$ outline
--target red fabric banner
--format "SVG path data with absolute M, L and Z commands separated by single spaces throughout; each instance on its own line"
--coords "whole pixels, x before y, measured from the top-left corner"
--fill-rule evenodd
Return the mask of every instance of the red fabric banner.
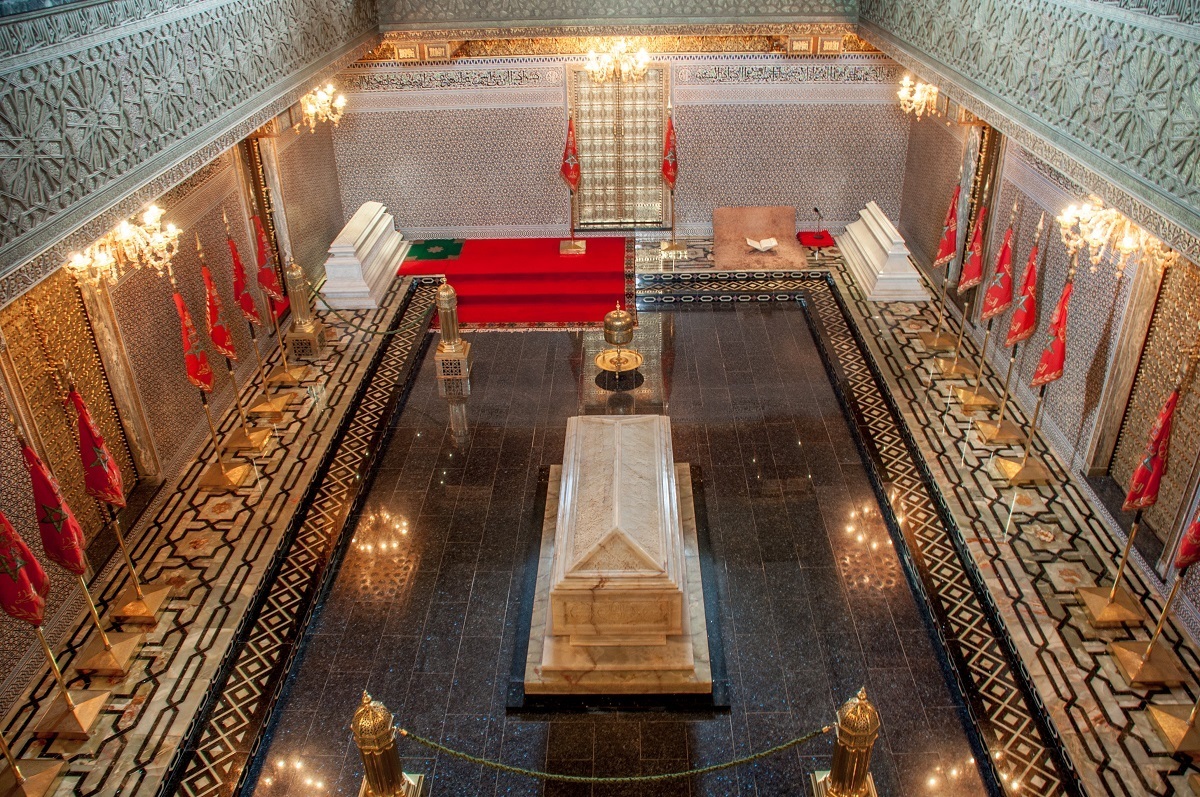
M 560 173 L 572 192 L 577 190 L 581 176 L 581 172 L 573 120 L 573 118 L 568 121 L 567 136 L 561 166 Z
M 1200 560 L 1200 511 L 1195 517 L 1182 536 L 1173 565 L 1177 569 L 1181 571 Z
M 45 598 L 49 591 L 49 580 L 44 571 L 6 517 L 0 511 L 0 605 L 6 613 L 17 619 L 25 621 L 36 627 L 42 624 L 45 606 Z
M 953 192 L 949 208 L 944 225 L 944 230 L 933 265 L 939 267 L 947 264 L 954 258 L 957 252 L 957 225 L 958 203 L 961 189 L 961 185 L 956 185 Z
M 243 315 L 247 321 L 257 324 L 262 324 L 260 313 L 248 289 L 248 281 L 244 265 L 241 260 L 236 243 L 231 237 L 227 237 L 227 243 L 231 254 L 233 265 L 233 282 L 236 301 Z
M 63 497 L 57 482 L 39 456 L 27 443 L 22 443 L 22 454 L 31 479 L 35 506 L 36 518 L 45 554 L 52 561 L 74 575 L 82 575 L 86 572 L 87 564 L 84 554 L 84 534 L 75 516 Z
M 676 145 L 676 136 L 672 117 L 668 116 L 664 144 L 664 151 L 661 168 L 663 178 L 670 190 L 674 192 L 678 171 L 678 159 Z
M 1065 284 L 1049 326 L 1049 338 L 1040 359 L 1031 383 L 1032 387 L 1038 387 L 1059 379 L 1062 375 L 1065 362 L 1066 346 L 1066 334 L 1069 302 L 1073 289 L 1073 281 L 1069 281 Z
M 1173 416 L 1179 397 L 1178 386 L 1167 398 L 1151 429 L 1144 453 L 1131 479 L 1129 489 L 1123 505 L 1123 511 L 1143 510 L 1157 502 L 1161 479 L 1167 467 L 1170 436 L 1172 429 Z
M 72 388 L 69 393 L 69 400 L 74 404 L 78 417 L 78 428 L 79 450 L 85 474 L 85 488 L 88 494 L 97 499 L 117 507 L 124 507 L 126 503 L 123 488 L 123 480 L 119 466 L 108 450 L 104 439 L 96 425 L 82 396 L 78 391 Z
M 207 358 L 207 354 L 200 345 L 199 337 L 183 297 L 177 290 L 174 294 L 174 299 L 181 322 L 183 352 L 188 380 L 196 387 L 207 392 L 213 392 L 213 373 Z
M 981 319 L 986 321 L 1006 311 L 1012 304 L 1013 295 L 1012 290 L 1012 241 L 1013 231 L 1011 227 L 1006 230 L 993 276 L 985 293 L 981 314 Z
M 981 206 L 972 235 L 967 258 L 960 274 L 957 292 L 961 293 L 980 284 L 983 278 L 983 230 L 987 212 L 987 206 Z
M 261 219 L 256 215 L 252 218 L 255 229 L 257 245 L 256 251 L 257 261 L 257 279 L 259 284 L 268 295 L 279 302 L 284 298 L 283 291 L 276 271 L 271 262 L 267 237 Z
M 214 346 L 220 354 L 232 360 L 237 360 L 237 355 L 232 336 L 222 319 L 222 304 L 210 271 L 207 265 L 202 265 L 201 269 L 206 293 L 206 317 L 209 336 Z
M 1010 321 L 1010 325 L 1004 346 L 1010 347 L 1029 338 L 1036 328 L 1037 312 L 1036 292 L 1037 288 L 1037 268 L 1036 264 L 1037 248 L 1036 243 L 1031 250 L 1024 274 L 1020 294 Z

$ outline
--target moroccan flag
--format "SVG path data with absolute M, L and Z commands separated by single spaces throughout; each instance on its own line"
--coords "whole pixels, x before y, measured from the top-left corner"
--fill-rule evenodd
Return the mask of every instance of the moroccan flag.
M 1029 338 L 1033 333 L 1036 327 L 1037 311 L 1036 300 L 1037 278 L 1037 268 L 1036 264 L 1037 248 L 1036 243 L 1031 250 L 1024 274 L 1019 298 L 1010 321 L 1010 326 L 1005 342 L 1005 347 L 1010 347 Z
M 1178 386 L 1167 398 L 1151 429 L 1148 442 L 1143 455 L 1131 479 L 1130 486 L 1122 508 L 1123 511 L 1142 510 L 1150 507 L 1157 501 L 1160 483 L 1167 466 L 1169 442 L 1172 429 L 1173 415 L 1180 395 Z
M 267 237 L 261 219 L 256 215 L 252 217 L 256 233 L 257 247 L 257 278 L 260 285 L 273 300 L 280 301 L 284 299 L 283 290 L 278 279 L 278 275 L 271 262 Z
M 1062 375 L 1065 361 L 1066 347 L 1065 336 L 1066 332 L 1069 300 L 1073 289 L 1073 281 L 1069 281 L 1065 284 L 1049 326 L 1049 338 L 1042 354 L 1031 383 L 1032 387 L 1038 387 L 1059 379 Z
M 245 268 L 240 258 L 236 243 L 232 238 L 227 236 L 227 242 L 233 262 L 235 299 L 243 315 L 247 321 L 261 325 L 262 321 L 257 307 L 253 298 L 248 291 L 248 283 Z
M 69 506 L 61 494 L 59 485 L 42 460 L 28 444 L 23 442 L 22 453 L 32 484 L 37 521 L 45 554 L 49 559 L 74 575 L 81 576 L 86 572 L 87 564 L 83 551 L 84 541 L 83 531 Z
M 1200 560 L 1200 511 L 1196 516 L 1183 535 L 1173 564 L 1175 568 L 1181 571 Z
M 581 175 L 573 118 L 568 121 L 567 137 L 560 169 L 560 173 L 572 192 L 577 191 Z
M 80 455 L 84 470 L 86 492 L 93 497 L 116 507 L 124 507 L 126 503 L 123 490 L 123 481 L 119 466 L 108 450 L 105 441 L 96 425 L 82 396 L 72 386 L 68 397 L 75 407 L 78 417 L 78 434 Z
M 986 321 L 1006 311 L 1012 305 L 1012 248 L 1011 243 L 1013 232 L 1010 226 L 1006 231 L 997 261 L 994 274 L 985 293 L 981 314 L 981 319 Z
M 6 613 L 17 619 L 23 620 L 36 627 L 41 626 L 45 607 L 45 598 L 49 591 L 50 582 L 44 571 L 6 517 L 0 512 L 0 604 Z
M 674 192 L 678 169 L 678 159 L 676 145 L 676 137 L 673 122 L 673 117 L 668 116 L 665 136 L 664 151 L 661 169 L 663 178 L 670 190 Z
M 206 292 L 206 316 L 209 336 L 214 346 L 220 354 L 232 360 L 237 360 L 237 354 L 231 334 L 221 318 L 222 304 L 210 271 L 207 265 L 202 265 L 201 269 Z
M 960 274 L 957 292 L 960 293 L 981 283 L 983 276 L 983 229 L 987 211 L 987 206 L 981 206 L 973 232 L 967 259 Z
M 961 189 L 961 185 L 956 185 L 954 189 L 944 225 L 944 230 L 933 265 L 939 267 L 948 263 L 953 259 L 957 251 L 957 224 L 958 202 Z
M 177 290 L 174 294 L 174 300 L 180 317 L 182 330 L 182 343 L 188 380 L 196 387 L 207 392 L 213 392 L 213 373 L 207 358 L 207 354 L 201 346 L 198 334 L 183 298 Z

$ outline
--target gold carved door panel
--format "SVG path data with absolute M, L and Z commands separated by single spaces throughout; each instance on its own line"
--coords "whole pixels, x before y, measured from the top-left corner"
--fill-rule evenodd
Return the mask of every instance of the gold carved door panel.
M 39 451 L 58 479 L 64 495 L 79 520 L 89 542 L 104 525 L 99 505 L 84 491 L 82 466 L 77 447 L 77 423 L 74 409 L 65 405 L 67 386 L 57 366 L 62 363 L 74 377 L 77 389 L 87 402 L 97 424 L 121 470 L 126 495 L 137 485 L 138 477 L 78 287 L 65 269 L 60 269 L 0 312 L 0 327 L 6 343 L 6 380 L 26 409 L 37 434 Z
M 661 168 L 666 109 L 665 69 L 653 66 L 638 80 L 624 79 L 595 83 L 584 68 L 571 71 L 571 103 L 574 116 L 581 171 L 580 187 L 576 194 L 576 225 L 581 228 L 624 228 L 638 226 L 663 226 L 669 212 L 668 195 L 661 177 Z

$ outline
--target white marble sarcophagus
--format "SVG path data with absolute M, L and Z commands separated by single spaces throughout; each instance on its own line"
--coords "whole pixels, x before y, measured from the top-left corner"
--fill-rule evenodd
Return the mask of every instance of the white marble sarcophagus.
M 327 305 L 334 309 L 377 309 L 411 245 L 395 228 L 393 217 L 381 203 L 369 200 L 359 208 L 331 244 L 325 265 L 326 279 L 321 291 Z

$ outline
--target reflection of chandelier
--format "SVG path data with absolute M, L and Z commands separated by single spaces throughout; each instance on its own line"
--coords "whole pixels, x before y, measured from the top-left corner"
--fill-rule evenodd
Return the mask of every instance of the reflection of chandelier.
M 637 80 L 645 75 L 650 61 L 647 51 L 643 47 L 635 53 L 630 52 L 626 39 L 619 39 L 613 44 L 610 52 L 598 54 L 594 51 L 589 51 L 586 68 L 593 82 L 602 83 L 614 78 L 619 81 L 624 80 Z
M 1158 239 L 1135 224 L 1115 208 L 1105 207 L 1100 198 L 1093 196 L 1081 206 L 1071 205 L 1056 219 L 1060 227 L 1061 238 L 1071 257 L 1073 269 L 1077 267 L 1079 255 L 1086 249 L 1090 263 L 1089 273 L 1097 273 L 1106 252 L 1113 250 L 1117 251 L 1116 276 L 1120 279 L 1135 252 L 1141 251 L 1142 256 L 1160 268 L 1166 268 L 1174 262 L 1177 254 Z
M 303 96 L 299 101 L 303 115 L 303 120 L 295 126 L 295 131 L 299 131 L 301 124 L 307 124 L 311 133 L 315 131 L 317 124 L 321 122 L 332 122 L 336 128 L 343 115 L 347 101 L 343 94 L 334 95 L 335 87 L 331 83 L 322 88 L 316 88 L 311 92 Z
M 71 254 L 66 265 L 75 278 L 96 288 L 102 281 L 113 285 L 128 271 L 147 265 L 152 267 L 161 275 L 167 270 L 176 251 L 180 230 L 173 224 L 162 225 L 163 210 L 152 204 L 142 215 L 140 224 L 126 220 L 83 251 Z
M 937 108 L 938 90 L 936 86 L 919 82 L 914 83 L 910 76 L 905 76 L 902 80 L 898 95 L 902 109 L 905 113 L 915 113 L 918 119 L 926 115 L 937 115 Z

